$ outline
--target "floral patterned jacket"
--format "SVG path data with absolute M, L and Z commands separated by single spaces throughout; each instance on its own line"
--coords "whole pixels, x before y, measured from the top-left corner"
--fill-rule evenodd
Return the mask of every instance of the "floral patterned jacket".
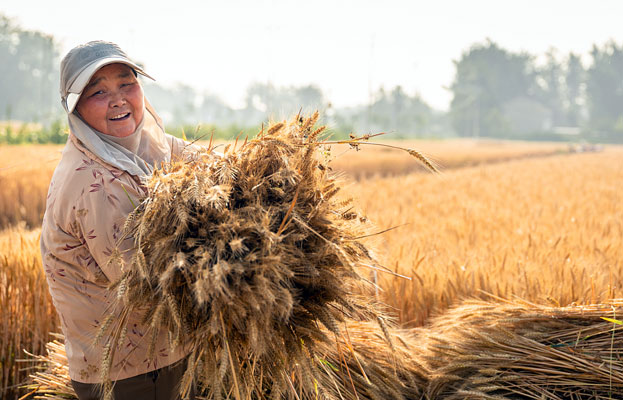
M 48 193 L 41 237 L 42 263 L 55 307 L 60 316 L 69 366 L 69 374 L 72 380 L 84 383 L 97 383 L 102 381 L 100 370 L 103 347 L 106 338 L 95 344 L 95 339 L 105 316 L 113 294 L 106 287 L 121 276 L 121 267 L 118 262 L 108 262 L 115 248 L 124 253 L 124 258 L 129 261 L 132 244 L 131 238 L 118 242 L 125 219 L 145 193 L 136 178 L 103 162 L 83 146 L 77 138 L 71 134 L 53 176 Z M 141 324 L 141 315 L 132 315 L 128 323 L 126 340 L 123 346 L 116 350 L 110 373 L 111 380 L 123 379 L 138 375 L 172 364 L 184 357 L 187 353 L 182 348 L 170 349 L 166 329 L 160 332 L 153 360 L 147 357 L 150 337 L 147 327 Z M 166 135 L 172 150 L 172 157 L 181 156 L 185 146 L 185 141 Z

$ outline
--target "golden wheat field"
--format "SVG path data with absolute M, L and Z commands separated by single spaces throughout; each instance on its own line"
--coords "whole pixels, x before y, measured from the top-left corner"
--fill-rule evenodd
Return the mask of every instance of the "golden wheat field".
M 377 224 L 380 230 L 406 224 L 375 239 L 380 255 L 391 269 L 412 279 L 382 276 L 383 298 L 396 308 L 403 323 L 422 326 L 430 315 L 442 311 L 462 298 L 474 296 L 489 300 L 491 295 L 506 298 L 517 297 L 542 304 L 563 305 L 574 303 L 593 303 L 623 295 L 623 178 L 623 151 L 618 148 L 598 153 L 565 155 L 528 159 L 449 171 L 441 175 L 419 174 L 358 182 L 349 189 L 369 218 Z
M 0 217 L 0 229 L 24 221 L 28 227 L 37 227 L 41 220 L 44 211 L 47 188 L 55 166 L 61 156 L 63 145 L 24 145 L 22 146 L 0 146 Z M 481 142 L 466 140 L 446 141 L 423 141 L 397 144 L 408 145 L 422 151 L 443 169 L 452 169 L 482 163 L 492 163 L 507 160 L 566 152 L 568 147 L 562 144 L 537 144 L 525 142 L 516 143 L 487 141 Z M 331 152 L 335 171 L 346 173 L 351 179 L 360 179 L 366 177 L 402 174 L 422 170 L 422 166 L 409 157 L 392 150 L 367 146 L 363 152 L 355 152 L 345 145 L 332 147 Z
M 41 222 L 45 208 L 45 201 L 48 185 L 55 167 L 61 155 L 62 146 L 54 145 L 25 145 L 21 146 L 0 146 L 0 186 L 2 190 L 0 194 L 0 229 L 20 222 L 24 223 L 29 227 L 36 228 Z
M 335 145 L 331 150 L 333 170 L 344 175 L 344 190 L 380 232 L 395 228 L 366 239 L 377 256 L 394 274 L 377 272 L 378 297 L 393 308 L 401 325 L 408 327 L 426 326 L 433 316 L 443 316 L 447 309 L 471 297 L 488 301 L 519 298 L 532 303 L 551 306 L 596 303 L 623 296 L 623 147 L 609 146 L 597 153 L 568 153 L 566 145 L 498 142 L 440 141 L 436 142 L 411 142 L 406 144 L 429 155 L 442 170 L 441 174 L 424 173 L 413 159 L 401 152 L 362 146 L 360 152 Z M 48 183 L 63 146 L 33 146 L 0 147 L 0 229 L 0 301 L 2 328 L 0 351 L 2 398 L 15 398 L 22 393 L 16 387 L 28 376 L 28 363 L 16 363 L 23 355 L 22 348 L 41 355 L 51 332 L 60 330 L 48 295 L 39 255 L 38 236 Z

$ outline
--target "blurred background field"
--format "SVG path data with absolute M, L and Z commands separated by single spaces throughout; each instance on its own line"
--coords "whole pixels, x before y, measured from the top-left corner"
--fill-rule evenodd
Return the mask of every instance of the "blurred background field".
M 443 171 L 471 166 L 496 163 L 510 160 L 569 153 L 577 150 L 574 145 L 557 142 L 531 142 L 496 140 L 454 139 L 450 140 L 407 140 L 399 141 L 373 140 L 379 143 L 415 149 L 421 152 L 437 167 Z M 393 176 L 426 171 L 425 167 L 418 163 L 414 163 L 412 158 L 405 153 L 400 153 L 395 150 L 387 147 L 361 145 L 359 151 L 354 150 L 347 144 L 331 146 L 329 153 L 333 169 L 337 172 L 343 172 L 350 178 L 357 180 L 365 178 Z

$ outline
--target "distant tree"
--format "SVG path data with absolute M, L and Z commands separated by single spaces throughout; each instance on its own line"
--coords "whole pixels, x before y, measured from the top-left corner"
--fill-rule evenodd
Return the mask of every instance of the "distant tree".
M 201 97 L 201 104 L 198 111 L 200 120 L 201 122 L 205 122 L 213 124 L 226 125 L 239 122 L 235 121 L 234 112 L 231 107 L 226 104 L 221 98 L 213 94 L 205 93 Z
M 4 112 L 3 119 L 11 118 L 26 121 L 51 122 L 61 112 L 60 103 L 58 96 L 59 74 L 58 70 L 59 58 L 58 46 L 52 36 L 34 31 L 24 30 L 7 17 L 0 14 L 0 70 L 0 112 Z
M 369 126 L 368 130 L 373 131 L 395 129 L 395 125 L 391 126 L 393 117 L 391 98 L 382 86 L 373 96 L 374 100 L 369 106 L 368 116 Z
M 264 84 L 264 83 L 255 82 L 250 84 L 246 92 L 245 99 L 246 109 L 259 111 L 263 113 L 273 108 L 273 102 L 276 97 L 276 90 L 273 84 L 268 83 Z
M 416 94 L 412 96 L 404 92 L 401 86 L 396 86 L 389 92 L 381 87 L 374 94 L 372 103 L 367 106 L 359 106 L 337 109 L 334 118 L 338 130 L 344 132 L 353 132 L 359 134 L 370 132 L 382 132 L 392 133 L 394 138 L 399 137 L 408 137 L 430 135 L 434 129 L 439 129 L 442 123 L 434 124 L 441 121 L 442 116 L 436 114 L 432 108 Z
M 584 110 L 583 108 L 584 102 L 585 71 L 579 56 L 571 52 L 566 58 L 560 60 L 555 49 L 551 49 L 545 54 L 546 60 L 545 65 L 538 69 L 538 80 L 539 88 L 537 97 L 546 108 L 550 111 L 552 126 L 579 126 L 582 122 Z
M 458 61 L 454 61 L 456 69 L 455 79 L 450 88 L 453 94 L 450 110 L 453 125 L 457 133 L 462 136 L 496 136 L 507 133 L 511 128 L 505 120 L 502 108 L 505 103 L 517 97 L 533 98 L 536 87 L 536 75 L 532 56 L 525 53 L 513 53 L 501 48 L 495 43 L 489 40 L 485 43 L 472 46 L 468 51 L 464 52 Z
M 396 86 L 388 95 L 390 109 L 391 121 L 387 129 L 392 129 L 404 136 L 416 136 L 429 133 L 430 125 L 433 119 L 433 109 L 417 94 L 410 96 L 404 92 L 401 86 Z
M 589 125 L 593 130 L 620 138 L 623 132 L 623 47 L 611 41 L 600 47 L 594 45 L 591 52 L 592 64 L 587 71 L 586 91 L 590 115 Z
M 314 85 L 309 85 L 297 87 L 293 86 L 281 87 L 277 87 L 270 83 L 261 83 L 257 82 L 250 85 L 247 90 L 245 100 L 247 112 L 250 114 L 259 112 L 266 116 L 279 119 L 286 118 L 300 110 L 305 113 L 312 112 L 316 110 L 322 110 L 326 107 L 324 96 L 320 88 Z
M 390 94 L 391 108 L 392 124 L 395 128 L 394 129 L 402 131 L 411 128 L 409 122 L 408 118 L 410 113 L 404 113 L 409 107 L 410 99 L 408 95 L 404 92 L 401 86 L 396 86 Z
M 558 60 L 556 49 L 550 48 L 545 55 L 546 61 L 545 65 L 537 70 L 537 84 L 538 82 L 537 98 L 545 107 L 549 109 L 551 121 L 550 126 L 566 126 L 567 122 L 565 113 L 564 94 L 565 79 L 564 72 L 564 67 L 561 61 Z
M 231 107 L 216 95 L 205 92 L 199 92 L 189 85 L 177 84 L 171 87 L 165 87 L 153 82 L 145 81 L 144 86 L 145 93 L 150 102 L 158 111 L 165 123 L 170 126 L 188 125 L 190 126 L 205 123 L 226 125 L 238 122 Z
M 586 78 L 586 72 L 582 64 L 580 56 L 570 52 L 566 60 L 565 83 L 565 91 L 564 95 L 566 116 L 566 121 L 569 126 L 579 126 L 582 122 L 582 115 L 584 99 L 584 90 Z
M 191 86 L 184 84 L 177 84 L 174 89 L 175 103 L 172 112 L 174 121 L 179 124 L 198 123 L 200 119 L 197 111 L 201 102 L 201 96 Z
M 314 85 L 305 85 L 307 86 L 295 87 L 290 89 L 293 95 L 294 107 L 298 107 L 303 109 L 303 111 L 312 111 L 316 109 L 324 109 L 325 105 L 325 100 L 324 95 L 321 89 Z

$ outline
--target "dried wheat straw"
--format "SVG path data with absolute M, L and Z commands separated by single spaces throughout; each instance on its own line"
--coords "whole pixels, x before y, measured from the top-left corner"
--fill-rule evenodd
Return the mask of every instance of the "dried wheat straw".
M 349 322 L 345 333 L 333 344 L 324 343 L 316 349 L 313 361 L 320 371 L 318 384 L 328 388 L 323 398 L 340 399 L 548 399 L 601 399 L 618 398 L 623 391 L 623 331 L 620 326 L 601 319 L 614 317 L 623 313 L 623 300 L 615 300 L 610 303 L 590 306 L 557 308 L 518 303 L 498 304 L 481 302 L 468 302 L 437 318 L 430 327 L 406 331 L 389 327 L 388 332 L 395 347 L 395 352 L 388 351 L 384 331 L 379 325 L 366 322 Z M 34 376 L 41 393 L 67 394 L 68 380 L 64 348 L 55 345 L 49 355 L 38 359 L 47 362 L 48 371 Z M 212 396 L 214 388 L 199 388 L 204 395 Z M 314 393 L 299 397 L 303 399 L 316 399 Z M 540 331 L 538 339 L 529 338 L 534 331 Z M 253 398 L 270 398 L 268 392 Z

